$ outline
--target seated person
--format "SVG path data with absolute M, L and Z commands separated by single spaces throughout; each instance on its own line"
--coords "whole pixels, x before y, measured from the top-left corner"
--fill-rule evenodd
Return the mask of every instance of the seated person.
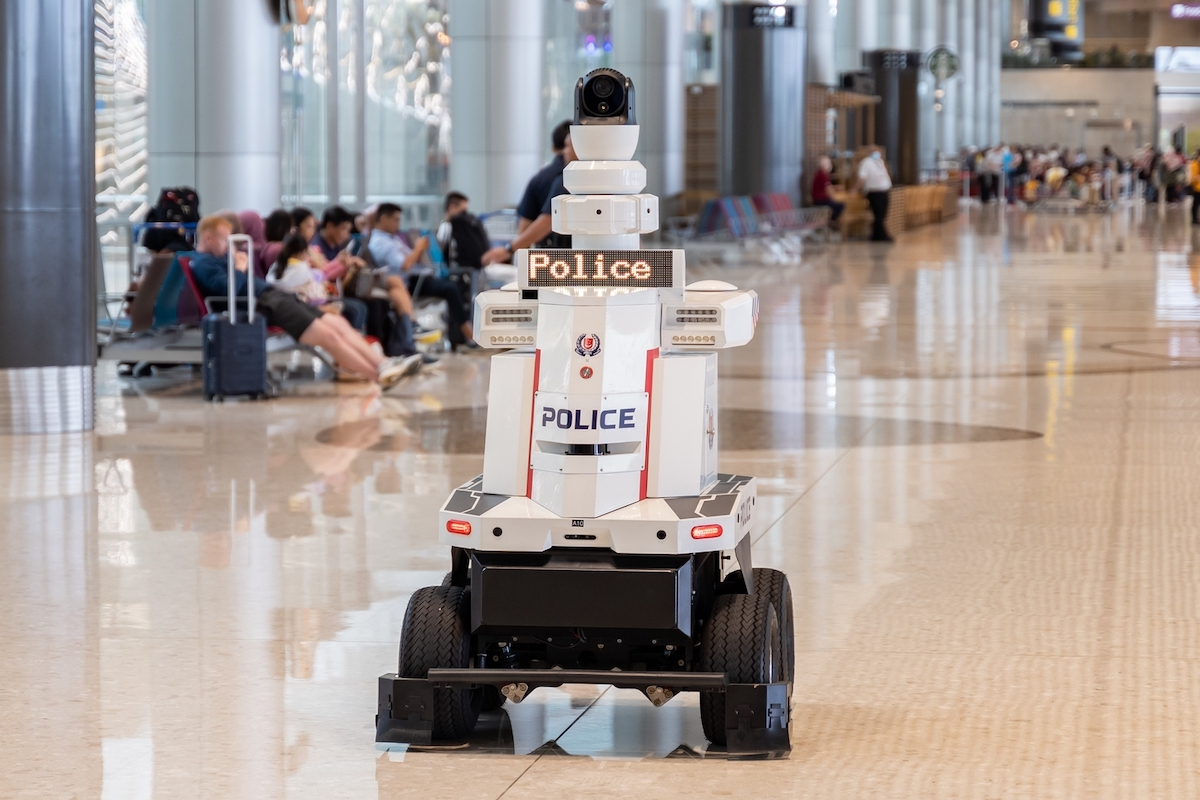
M 361 266 L 361 262 L 356 260 L 347 249 L 352 240 L 354 217 L 344 208 L 336 205 L 329 208 L 323 213 L 320 225 L 315 236 L 311 237 L 310 244 L 326 262 L 324 266 L 318 265 L 329 281 L 342 276 L 352 266 Z
M 300 233 L 309 243 L 315 238 L 317 231 L 317 220 L 313 212 L 305 207 L 296 207 L 291 212 L 293 224 L 293 229 Z M 311 262 L 312 266 L 325 272 L 327 265 L 326 260 L 320 249 L 313 245 Z
M 295 295 L 272 288 L 260 279 L 253 277 L 258 309 L 269 324 L 280 327 L 300 343 L 322 348 L 329 353 L 341 368 L 388 388 L 420 368 L 420 357 L 388 359 L 379 354 L 340 316 L 322 313 L 299 299 Z M 214 215 L 203 218 L 197 226 L 196 253 L 190 266 L 196 282 L 205 297 L 228 297 L 228 240 L 233 228 L 226 219 Z M 247 292 L 246 258 L 237 256 L 235 294 L 244 297 Z
M 373 231 L 378 206 L 370 206 L 355 217 L 354 224 L 360 234 L 352 237 L 344 252 L 351 256 L 350 265 L 354 268 L 369 270 L 375 277 L 375 283 L 387 291 L 389 303 L 396 314 L 399 330 L 392 342 L 398 342 L 399 354 L 406 355 L 417 353 L 413 320 L 414 314 L 412 299 L 406 286 L 401 280 L 389 280 L 375 260 L 368 246 Z M 422 354 L 423 364 L 435 364 L 439 360 L 427 354 Z M 315 247 L 313 251 L 314 258 L 324 259 Z
M 822 156 L 819 160 L 818 170 L 814 176 L 812 187 L 812 201 L 814 205 L 829 207 L 833 211 L 829 222 L 836 223 L 845 208 L 844 196 L 839 188 L 834 185 L 831 180 L 832 162 L 828 157 Z
M 368 311 L 365 303 L 356 299 L 331 297 L 325 283 L 323 274 L 310 265 L 310 250 L 307 242 L 297 234 L 289 234 L 268 274 L 267 281 L 274 288 L 291 293 L 325 313 L 339 313 L 361 333 L 365 333 Z
M 469 212 L 469 198 L 460 192 L 452 191 L 445 198 L 445 219 L 438 227 L 437 236 L 438 242 L 449 263 L 454 266 L 472 268 L 483 268 L 482 257 L 490 247 L 490 240 L 480 219 Z
M 276 209 L 270 213 L 264 222 L 264 234 L 265 242 L 260 251 L 256 265 L 261 271 L 260 277 L 265 278 L 267 273 L 278 258 L 284 240 L 295 228 L 290 212 L 280 209 Z
M 421 293 L 446 300 L 450 341 L 455 347 L 478 348 L 473 339 L 473 331 L 461 292 L 454 282 L 431 275 L 420 276 L 412 271 L 429 246 L 428 238 L 422 237 L 412 246 L 400 232 L 402 209 L 393 203 L 381 203 L 377 210 L 375 224 L 368 246 L 376 263 L 387 272 L 387 285 L 390 293 L 399 285 L 406 285 L 409 292 L 413 292 L 419 281 Z

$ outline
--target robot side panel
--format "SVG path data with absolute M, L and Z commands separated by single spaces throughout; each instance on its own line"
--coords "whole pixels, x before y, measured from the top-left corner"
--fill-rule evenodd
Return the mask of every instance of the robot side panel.
M 668 354 L 655 361 L 650 420 L 650 441 L 648 457 L 647 497 L 683 497 L 703 494 L 716 480 L 717 449 L 716 430 L 716 353 L 697 354 Z
M 483 491 L 490 494 L 525 496 L 528 491 L 531 427 L 532 429 L 534 388 L 537 368 L 537 355 L 532 353 L 505 353 L 492 356 L 489 389 L 483 477 Z

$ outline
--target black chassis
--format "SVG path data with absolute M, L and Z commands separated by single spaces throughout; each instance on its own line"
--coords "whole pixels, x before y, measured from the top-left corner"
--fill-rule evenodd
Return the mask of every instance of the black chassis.
M 605 684 L 641 690 L 657 706 L 681 691 L 725 691 L 728 695 L 726 706 L 727 749 L 731 756 L 781 756 L 789 752 L 789 684 L 729 684 L 724 673 L 697 672 L 697 652 L 706 618 L 721 587 L 723 554 L 714 552 L 680 555 L 625 555 L 602 549 L 553 548 L 537 554 L 453 549 L 449 583 L 471 588 L 472 663 L 466 668 L 432 669 L 426 678 L 403 678 L 391 672 L 380 677 L 376 742 L 431 744 L 434 688 L 494 686 L 518 702 L 532 689 L 570 684 Z M 737 552 L 749 574 L 749 547 Z

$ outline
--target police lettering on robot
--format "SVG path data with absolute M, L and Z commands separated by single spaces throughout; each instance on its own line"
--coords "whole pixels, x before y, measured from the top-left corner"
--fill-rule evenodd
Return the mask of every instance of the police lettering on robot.
M 527 285 L 531 287 L 615 287 L 632 286 L 652 288 L 668 288 L 672 286 L 674 275 L 674 261 L 672 251 L 643 251 L 531 250 L 528 255 L 528 272 Z
M 638 409 L 631 408 L 592 410 L 589 418 L 582 416 L 588 412 L 580 410 L 562 409 L 547 406 L 543 408 L 541 423 L 544 428 L 554 423 L 559 429 L 590 430 L 603 430 L 632 429 L 637 427 L 634 417 Z

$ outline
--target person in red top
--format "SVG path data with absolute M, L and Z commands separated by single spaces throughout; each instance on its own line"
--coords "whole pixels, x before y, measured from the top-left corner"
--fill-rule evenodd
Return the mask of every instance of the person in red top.
M 831 160 L 823 155 L 819 160 L 819 166 L 813 180 L 812 191 L 812 200 L 814 205 L 828 206 L 832 211 L 831 222 L 836 222 L 842 213 L 845 207 L 840 190 L 832 184 L 830 175 L 832 168 Z

